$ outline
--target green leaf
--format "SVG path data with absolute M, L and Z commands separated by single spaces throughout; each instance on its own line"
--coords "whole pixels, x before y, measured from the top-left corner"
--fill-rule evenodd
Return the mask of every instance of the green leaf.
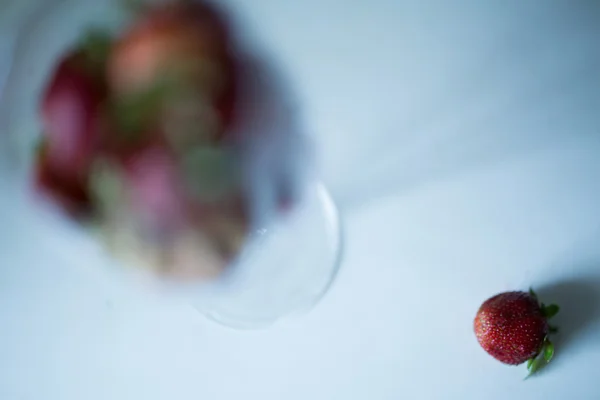
M 103 160 L 99 160 L 94 163 L 90 176 L 89 188 L 96 205 L 101 213 L 106 215 L 111 214 L 118 208 L 123 201 L 125 194 L 125 186 L 118 167 L 107 161 Z
M 545 317 L 549 319 L 556 315 L 559 311 L 560 310 L 559 306 L 555 304 L 551 304 L 551 305 L 543 307 L 542 308 L 542 312 Z
M 530 370 L 533 363 L 535 359 L 536 358 L 530 358 L 527 362 L 527 369 Z
M 88 30 L 82 40 L 82 47 L 86 54 L 92 62 L 98 63 L 100 65 L 104 65 L 109 55 L 113 41 L 113 38 L 105 31 L 100 28 L 93 27 Z
M 542 368 L 546 363 L 544 359 L 540 357 L 536 357 L 532 363 L 529 372 L 530 372 L 529 375 L 533 375 L 534 374 Z
M 147 89 L 123 97 L 117 100 L 115 107 L 115 116 L 120 129 L 120 135 L 119 139 L 123 142 L 129 143 L 138 141 L 143 130 L 159 112 L 162 105 L 170 92 L 170 86 L 163 81 L 159 81 Z
M 544 358 L 540 356 L 536 356 L 531 363 L 530 367 L 528 368 L 529 370 L 529 375 L 525 378 L 527 378 L 534 374 L 546 365 L 547 363 Z
M 554 345 L 550 341 L 546 339 L 544 343 L 540 353 L 533 358 L 527 361 L 527 368 L 529 372 L 528 376 L 524 379 L 526 379 L 544 367 L 550 362 L 553 357 L 554 353 Z
M 546 362 L 546 363 L 550 362 L 553 357 L 554 353 L 554 346 L 552 342 L 548 341 L 547 340 L 543 350 L 543 357 Z
M 538 298 L 536 293 L 534 292 L 533 288 L 530 287 L 529 291 L 530 297 L 531 295 L 534 299 L 538 300 L 536 299 Z

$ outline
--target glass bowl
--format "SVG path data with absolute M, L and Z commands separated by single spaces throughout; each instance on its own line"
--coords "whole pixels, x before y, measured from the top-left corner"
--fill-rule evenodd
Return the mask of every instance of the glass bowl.
M 251 208 L 256 221 L 239 255 L 218 279 L 206 282 L 173 282 L 130 267 L 126 262 L 111 257 L 100 242 L 78 224 L 33 201 L 30 188 L 34 149 L 40 134 L 39 99 L 57 60 L 91 27 L 100 27 L 118 35 L 131 16 L 121 2 L 105 0 L 57 0 L 39 2 L 18 33 L 7 78 L 0 99 L 0 118 L 2 162 L 0 173 L 7 186 L 19 199 L 19 210 L 15 210 L 14 217 L 24 229 L 20 230 L 30 242 L 50 247 L 56 255 L 56 268 L 84 268 L 91 272 L 92 279 L 106 277 L 131 286 L 132 290 L 142 287 L 191 304 L 212 320 L 234 328 L 260 328 L 268 326 L 284 317 L 311 309 L 329 289 L 339 268 L 341 248 L 341 227 L 338 211 L 326 188 L 319 181 L 310 150 L 310 138 L 302 130 L 301 118 L 293 101 L 293 89 L 277 70 L 277 62 L 241 31 L 242 23 L 233 26 L 245 59 L 252 66 L 242 78 L 252 86 L 246 104 L 259 105 L 246 112 L 246 129 L 261 132 L 260 138 L 249 141 L 247 155 L 243 161 Z M 284 178 L 292 181 L 298 200 L 289 211 L 279 213 L 273 218 L 266 218 L 272 187 L 282 179 L 282 170 L 286 174 Z M 240 21 L 241 16 L 231 15 Z

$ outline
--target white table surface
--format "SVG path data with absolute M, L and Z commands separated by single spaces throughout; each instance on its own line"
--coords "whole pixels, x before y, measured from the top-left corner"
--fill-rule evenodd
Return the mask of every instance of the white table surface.
M 294 2 L 236 0 L 237 7 L 256 25 L 256 32 L 285 63 L 303 98 L 310 127 L 318 132 L 324 177 L 344 212 L 347 245 L 340 275 L 327 297 L 308 315 L 283 322 L 266 331 L 238 332 L 211 323 L 189 308 L 169 306 L 91 279 L 86 273 L 59 264 L 51 250 L 27 241 L 22 234 L 8 193 L 0 202 L 0 399 L 70 400 L 121 399 L 329 399 L 600 399 L 597 381 L 600 354 L 600 52 L 600 5 L 594 1 L 483 1 L 440 2 L 379 0 L 367 3 L 336 0 Z M 525 368 L 503 366 L 480 349 L 472 331 L 472 320 L 481 301 L 502 290 L 526 289 L 532 284 L 543 298 L 561 304 L 556 360 L 536 378 L 524 381 Z M 8 7 L 0 19 L 14 24 L 24 2 Z

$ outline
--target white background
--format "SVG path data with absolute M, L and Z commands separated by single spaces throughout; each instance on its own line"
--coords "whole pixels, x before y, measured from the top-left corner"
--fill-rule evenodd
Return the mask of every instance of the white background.
M 340 276 L 328 295 L 309 315 L 283 322 L 266 331 L 240 332 L 214 325 L 193 311 L 128 293 L 62 264 L 52 250 L 24 238 L 10 193 L 1 197 L 0 228 L 0 398 L 45 400 L 106 399 L 398 399 L 598 399 L 597 368 L 600 357 L 600 7 L 597 1 L 373 1 L 309 0 L 301 2 L 231 0 L 287 69 L 304 103 L 307 126 L 318 133 L 323 175 L 344 212 L 347 244 Z M 527 289 L 532 284 L 546 301 L 561 304 L 556 360 L 536 378 L 524 382 L 525 368 L 502 366 L 480 349 L 472 332 L 472 320 L 481 301 L 501 290 Z M 8 48 L 9 33 L 28 2 L 5 2 L 0 7 L 2 40 L 0 50 Z

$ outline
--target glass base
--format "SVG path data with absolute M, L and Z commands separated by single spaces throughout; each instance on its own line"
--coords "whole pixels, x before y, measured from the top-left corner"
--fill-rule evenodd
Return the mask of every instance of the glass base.
M 191 301 L 192 305 L 209 318 L 223 325 L 238 329 L 259 329 L 267 327 L 285 317 L 309 311 L 314 307 L 325 294 L 333 283 L 340 265 L 342 239 L 340 219 L 335 205 L 326 189 L 322 185 L 318 184 L 310 188 L 303 201 L 288 215 L 282 218 L 268 230 L 257 232 L 220 288 L 208 296 L 204 295 Z

